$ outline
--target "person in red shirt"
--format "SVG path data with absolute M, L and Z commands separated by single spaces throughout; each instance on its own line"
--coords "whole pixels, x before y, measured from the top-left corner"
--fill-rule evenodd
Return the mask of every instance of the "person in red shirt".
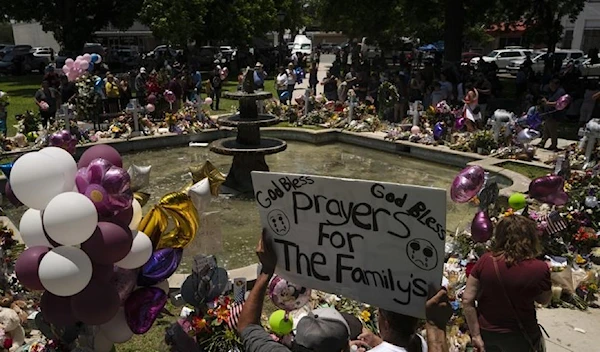
M 541 252 L 538 230 L 535 221 L 520 215 L 512 215 L 504 218 L 497 226 L 492 251 L 483 255 L 475 265 L 468 279 L 463 298 L 464 311 L 475 349 L 479 352 L 515 352 L 544 351 L 544 341 L 537 320 L 534 302 L 548 304 L 551 298 L 551 280 L 549 266 L 543 261 L 535 259 Z

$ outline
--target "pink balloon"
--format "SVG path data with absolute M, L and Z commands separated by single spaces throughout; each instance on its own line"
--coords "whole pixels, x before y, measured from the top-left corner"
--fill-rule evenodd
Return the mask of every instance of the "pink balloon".
M 76 57 L 75 61 L 80 61 L 84 58 L 82 57 L 84 56 L 80 55 Z
M 74 62 L 75 61 L 71 58 L 67 58 L 65 61 L 65 66 L 69 68 L 71 68 L 73 66 Z
M 80 69 L 85 71 L 86 70 L 87 70 L 89 66 L 89 62 L 84 60 L 80 62 Z
M 155 111 L 155 107 L 154 105 L 149 103 L 149 104 L 146 105 L 146 110 L 150 113 L 154 112 Z
M 213 102 L 212 98 L 208 97 L 207 97 L 204 102 L 205 105 L 211 105 Z
M 556 109 L 560 111 L 561 110 L 563 110 L 570 104 L 571 100 L 571 96 L 567 94 L 566 94 L 562 96 L 556 101 Z
M 67 75 L 68 80 L 72 82 L 73 81 L 75 81 L 79 76 L 77 71 L 71 70 Z
M 73 314 L 71 308 L 71 297 L 63 297 L 54 295 L 46 291 L 43 294 L 40 301 L 41 313 L 46 322 L 60 326 L 69 326 L 74 324 L 78 321 Z
M 72 69 L 79 70 L 80 68 L 81 62 L 80 60 L 76 60 L 73 64 Z
M 157 99 L 155 95 L 153 94 L 149 94 L 147 98 L 147 102 L 150 104 L 155 104 Z
M 15 271 L 18 279 L 22 285 L 32 290 L 45 290 L 39 278 L 38 271 L 40 262 L 45 254 L 49 251 L 49 248 L 41 246 L 35 246 L 30 248 L 29 248 L 20 254 L 16 262 Z
M 493 233 L 493 225 L 491 220 L 487 212 L 483 211 L 478 211 L 474 217 L 471 226 L 471 234 L 473 239 L 475 243 L 480 243 L 488 241 L 491 237 Z
M 82 57 L 82 61 L 83 60 L 89 64 L 90 61 L 91 63 L 91 55 L 89 53 L 85 53 Z
M 70 71 L 71 70 L 70 67 L 69 67 L 65 65 L 62 68 L 62 70 L 64 74 L 68 74 Z
M 566 204 L 568 201 L 568 196 L 564 190 L 564 181 L 563 177 L 556 175 L 551 175 L 545 176 L 533 180 L 530 184 L 528 193 L 530 197 L 539 201 L 542 202 L 559 206 Z
M 78 163 L 78 168 L 86 167 L 94 160 L 100 158 L 107 160 L 115 166 L 122 168 L 123 164 L 122 159 L 118 151 L 109 145 L 105 144 L 98 144 L 86 150 L 82 155 Z
M 81 249 L 88 254 L 92 262 L 107 265 L 111 265 L 118 261 L 122 260 L 130 251 L 133 239 L 130 231 L 122 226 L 111 222 L 99 222 L 96 230 L 88 240 L 81 244 Z
M 104 282 L 100 281 L 91 281 L 85 289 L 79 293 L 71 297 L 71 308 L 74 315 L 77 319 L 86 324 L 93 325 L 98 325 L 106 323 L 112 319 L 118 312 L 120 305 L 120 301 L 119 296 L 114 286 L 108 285 Z
M 467 202 L 476 196 L 483 186 L 485 179 L 485 170 L 480 166 L 469 166 L 460 171 L 453 181 L 450 191 L 452 201 L 459 203 L 465 203 Z

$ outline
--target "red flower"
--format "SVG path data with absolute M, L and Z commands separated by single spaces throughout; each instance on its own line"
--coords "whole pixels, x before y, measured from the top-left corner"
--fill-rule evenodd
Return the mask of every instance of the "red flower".
M 6 349 L 10 349 L 12 347 L 13 341 L 11 337 L 6 337 L 3 344 L 3 348 Z

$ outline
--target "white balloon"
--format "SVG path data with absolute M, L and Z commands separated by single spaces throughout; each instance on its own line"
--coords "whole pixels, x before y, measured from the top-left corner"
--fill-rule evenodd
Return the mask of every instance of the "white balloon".
M 195 184 L 189 189 L 188 194 L 190 197 L 199 214 L 202 214 L 208 207 L 210 203 L 212 195 L 211 196 L 210 184 L 208 178 L 205 178 Z
M 91 279 L 92 275 L 92 264 L 87 254 L 80 249 L 68 246 L 62 246 L 50 250 L 42 259 L 39 266 L 38 273 L 41 283 L 47 291 L 58 296 L 66 297 L 74 295 L 80 292 L 87 286 Z
M 133 241 L 132 246 L 130 251 L 125 258 L 120 261 L 116 262 L 115 265 L 121 268 L 126 269 L 135 269 L 140 267 L 144 265 L 148 260 L 151 257 L 153 248 L 152 243 L 149 237 L 144 233 L 140 231 L 134 230 L 132 231 L 133 237 Z
M 169 294 L 170 290 L 170 288 L 168 280 L 164 280 L 164 281 L 158 283 L 158 284 L 152 286 L 154 287 L 162 289 L 165 293 Z
M 95 334 L 94 335 L 94 349 L 92 349 L 96 352 L 111 352 L 114 346 L 113 342 L 107 337 L 106 337 L 104 333 L 101 329 L 97 329 Z
M 74 192 L 65 192 L 52 199 L 48 204 L 43 214 L 43 221 L 44 227 L 48 235 L 55 241 L 64 245 L 77 245 L 82 243 L 91 237 L 95 230 L 98 223 L 98 214 L 93 202 L 84 195 Z
M 23 215 L 20 221 L 19 227 L 19 231 L 22 238 L 27 247 L 42 246 L 51 248 L 53 247 L 48 240 L 45 235 L 45 234 L 42 222 L 42 216 L 40 211 L 35 209 L 28 209 Z
M 133 333 L 129 327 L 126 320 L 124 309 L 121 307 L 116 315 L 108 322 L 99 326 L 99 328 L 102 335 L 110 341 L 114 343 L 122 343 L 126 342 L 132 338 Z
M 57 160 L 47 154 L 36 152 L 31 152 L 22 156 L 15 162 L 11 172 L 11 187 L 16 197 L 24 204 L 31 208 L 39 210 L 43 210 L 51 199 L 61 193 L 72 190 L 74 183 L 74 179 L 66 181 L 64 172 Z
M 75 187 L 75 177 L 78 170 L 77 164 L 71 154 L 65 150 L 61 148 L 55 147 L 47 147 L 40 150 L 40 153 L 53 157 L 59 165 L 63 171 L 65 179 L 65 186 L 69 191 Z
M 137 231 L 137 229 L 142 220 L 143 216 L 142 208 L 139 202 L 135 199 L 134 199 L 132 203 L 133 212 L 133 216 L 131 221 L 129 225 L 129 228 L 133 231 Z

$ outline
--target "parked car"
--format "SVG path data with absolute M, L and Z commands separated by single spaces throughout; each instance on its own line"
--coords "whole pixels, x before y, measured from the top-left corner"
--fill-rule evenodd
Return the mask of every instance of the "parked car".
M 563 66 L 570 60 L 581 60 L 585 55 L 582 50 L 560 49 L 555 51 L 554 55 L 560 58 L 563 62 Z M 544 69 L 545 61 L 548 56 L 547 52 L 543 52 L 534 57 L 532 55 L 532 68 L 535 73 L 543 73 Z M 520 67 L 522 66 L 526 59 L 524 57 L 523 59 L 515 60 L 511 61 L 506 68 L 509 73 L 516 75 Z
M 36 57 L 31 53 L 18 50 L 14 50 L 3 56 L 0 62 L 0 73 L 7 74 L 24 74 L 36 70 L 41 73 L 43 73 L 45 68 L 49 63 L 49 59 L 44 57 Z M 20 73 L 18 67 L 19 63 L 21 66 Z
M 471 52 L 465 52 L 461 54 L 461 65 L 468 65 L 469 63 L 472 59 L 481 55 L 481 53 Z
M 213 68 L 215 60 L 218 60 L 221 64 L 225 64 L 227 62 L 220 51 L 218 47 L 210 46 L 204 46 L 199 48 L 198 55 L 198 62 L 202 70 L 210 70 Z
M 110 67 L 116 66 L 121 69 L 129 69 L 136 68 L 140 65 L 141 57 L 137 46 L 114 46 L 110 48 L 110 49 L 106 59 L 107 62 Z
M 587 57 L 579 67 L 582 77 L 600 77 L 600 63 L 592 64 L 591 63 L 591 59 Z
M 44 57 L 49 58 L 51 57 L 53 53 L 53 49 L 52 49 L 48 47 L 36 47 L 31 49 L 31 53 L 36 57 Z
M 181 50 L 176 49 L 170 45 L 158 45 L 156 48 L 146 54 L 146 56 L 151 57 L 156 59 L 160 56 L 167 56 L 167 52 L 171 57 L 176 57 L 180 52 L 184 52 Z
M 95 53 L 100 55 L 103 57 L 107 56 L 106 55 L 106 49 L 99 43 L 85 43 L 82 52 L 84 54 L 86 53 L 91 54 Z
M 488 63 L 495 62 L 499 69 L 506 69 L 510 62 L 515 60 L 522 59 L 524 60 L 526 58 L 526 54 L 533 54 L 533 49 L 511 48 L 509 49 L 504 49 L 494 50 L 486 55 L 482 57 L 484 62 Z M 470 64 L 476 66 L 480 59 L 480 57 L 475 57 L 470 60 Z
M 224 59 L 228 62 L 230 62 L 234 60 L 236 55 L 237 50 L 234 48 L 230 46 L 220 46 L 219 49 Z

